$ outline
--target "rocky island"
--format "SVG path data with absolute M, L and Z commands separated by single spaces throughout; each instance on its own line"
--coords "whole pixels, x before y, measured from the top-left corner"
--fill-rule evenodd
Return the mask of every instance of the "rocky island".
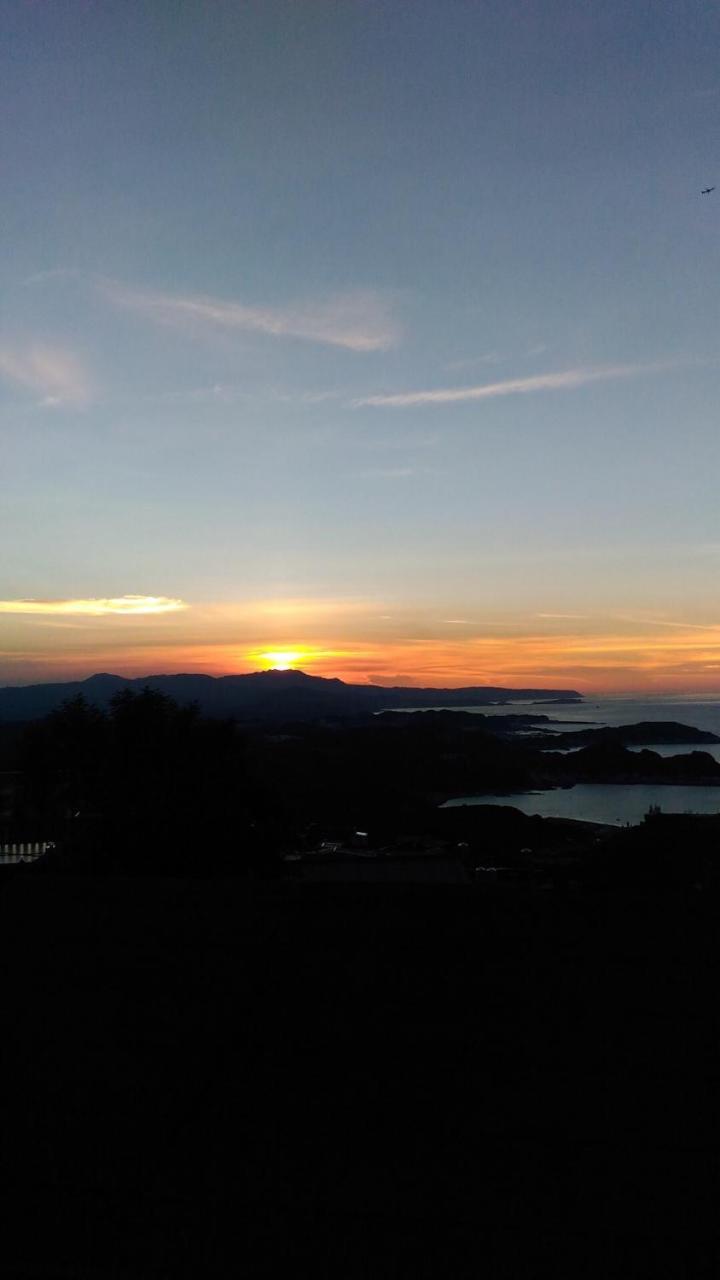
M 552 739 L 544 738 L 544 744 L 547 749 L 570 748 L 600 744 L 626 746 L 720 744 L 720 738 L 717 734 L 673 721 L 663 722 L 645 721 L 618 727 L 601 727 L 554 734 Z

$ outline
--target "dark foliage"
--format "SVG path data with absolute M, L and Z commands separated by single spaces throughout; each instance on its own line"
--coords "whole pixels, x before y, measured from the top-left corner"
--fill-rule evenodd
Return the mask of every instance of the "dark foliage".
M 239 843 L 248 826 L 243 793 L 242 745 L 230 723 L 202 720 L 195 706 L 179 707 L 173 700 L 148 688 L 139 693 L 124 689 L 113 697 L 106 713 L 77 695 L 39 724 L 30 725 L 17 753 L 22 774 L 16 821 L 27 837 L 58 839 L 74 867 L 132 873 L 148 869 L 182 873 L 192 867 L 203 868 L 201 851 L 226 838 L 234 826 Z

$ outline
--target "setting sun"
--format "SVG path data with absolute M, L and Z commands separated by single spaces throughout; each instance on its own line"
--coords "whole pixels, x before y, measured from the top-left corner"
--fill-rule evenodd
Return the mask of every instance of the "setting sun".
M 263 652 L 257 655 L 259 659 L 264 665 L 277 670 L 287 670 L 296 665 L 304 655 L 299 651 L 271 651 L 269 652 Z

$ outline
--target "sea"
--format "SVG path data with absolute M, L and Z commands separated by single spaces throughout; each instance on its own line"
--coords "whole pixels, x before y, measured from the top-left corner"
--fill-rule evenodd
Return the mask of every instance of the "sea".
M 720 814 L 720 787 L 628 784 L 622 785 L 591 783 L 543 791 L 502 796 L 486 794 L 452 798 L 445 806 L 492 804 L 510 805 L 530 815 L 567 818 L 621 826 L 638 824 L 653 805 L 664 813 Z M 616 727 L 646 721 L 672 721 L 720 735 L 720 702 L 691 694 L 640 699 L 633 697 L 599 698 L 588 697 L 583 703 L 568 705 L 524 701 L 490 707 L 468 707 L 463 710 L 490 716 L 527 713 L 548 715 L 553 722 L 546 726 L 548 730 L 565 733 L 593 727 Z M 720 762 L 720 744 L 674 744 L 670 746 L 651 746 L 659 755 L 668 756 L 700 750 L 708 753 Z

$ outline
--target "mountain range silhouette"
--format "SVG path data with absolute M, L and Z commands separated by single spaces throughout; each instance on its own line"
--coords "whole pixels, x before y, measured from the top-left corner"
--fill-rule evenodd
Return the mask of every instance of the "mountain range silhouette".
M 204 715 L 217 718 L 233 717 L 248 719 L 315 719 L 320 717 L 371 714 L 377 710 L 407 707 L 449 707 L 478 706 L 524 700 L 556 698 L 581 701 L 581 695 L 572 689 L 513 689 L 491 686 L 474 686 L 450 689 L 348 684 L 339 679 L 310 675 L 300 670 L 269 670 L 245 674 L 216 677 L 204 674 L 153 675 L 131 678 L 109 673 L 99 673 L 82 680 L 0 688 L 0 721 L 25 721 L 43 717 L 71 698 L 81 695 L 94 706 L 106 707 L 113 696 L 125 689 L 140 691 L 147 686 L 182 703 L 196 703 Z

